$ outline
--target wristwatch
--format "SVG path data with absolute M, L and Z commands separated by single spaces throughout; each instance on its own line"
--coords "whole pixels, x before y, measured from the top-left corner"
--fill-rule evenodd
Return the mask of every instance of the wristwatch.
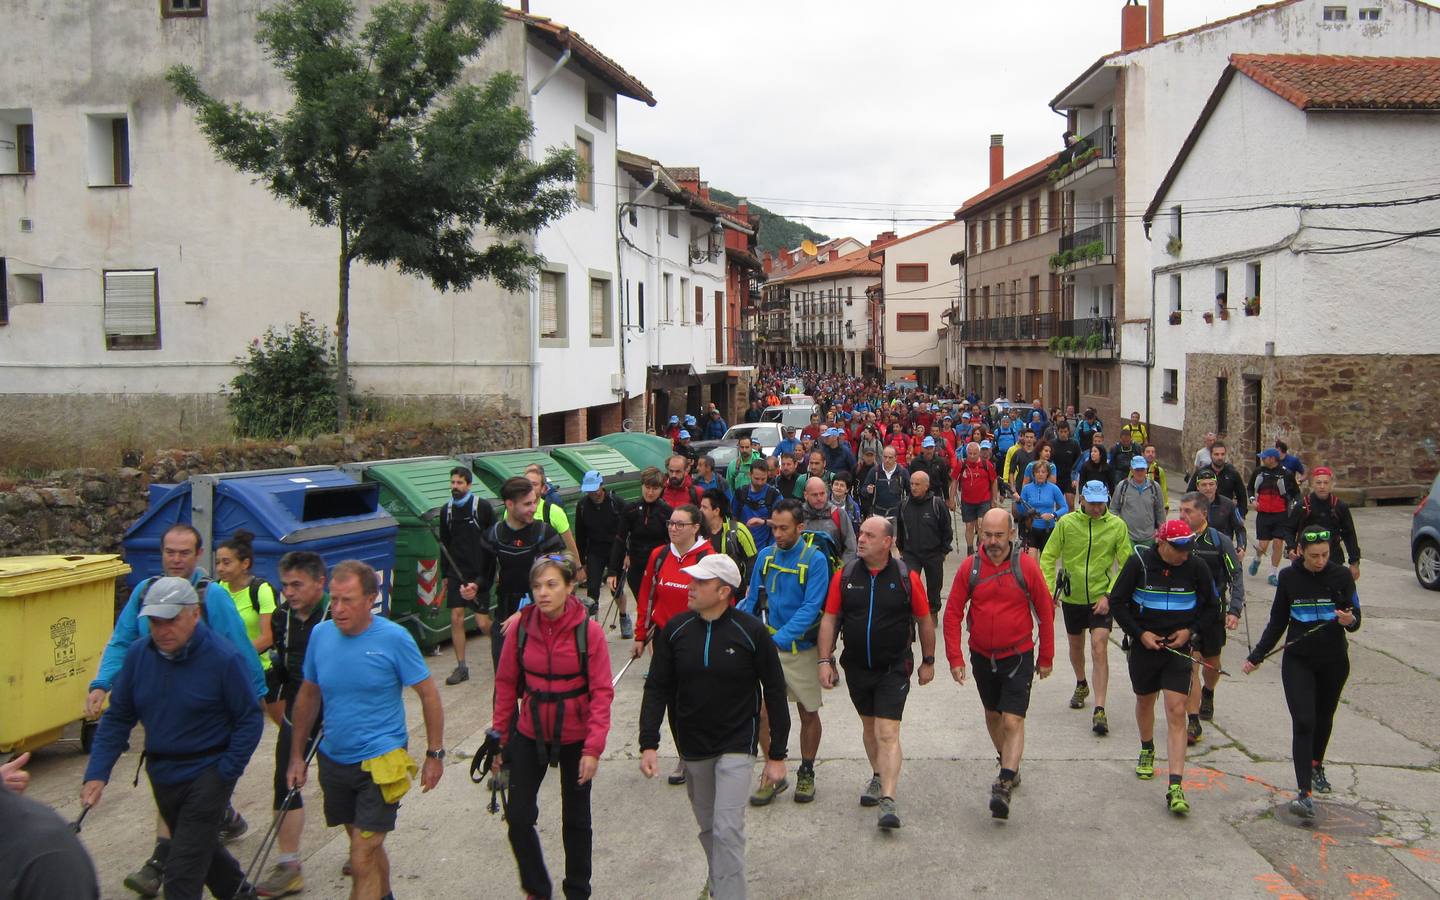
M 437 750 L 426 750 L 426 755 L 427 759 L 431 759 L 443 761 L 447 753 L 443 747 Z
M 935 665 L 935 656 L 923 656 L 922 659 L 922 665 Z

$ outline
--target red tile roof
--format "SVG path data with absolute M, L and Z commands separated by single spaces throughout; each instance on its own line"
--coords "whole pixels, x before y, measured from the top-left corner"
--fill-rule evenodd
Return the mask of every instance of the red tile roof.
M 1235 54 L 1230 63 L 1240 72 L 1301 110 L 1440 110 L 1440 57 L 1368 57 L 1283 54 Z
M 652 107 L 656 105 L 656 100 L 647 87 L 612 59 L 601 52 L 567 27 L 559 24 L 546 17 L 529 14 L 514 9 L 506 8 L 503 13 L 507 18 L 522 22 L 533 32 L 556 48 L 571 50 L 590 70 L 603 79 L 620 94 L 643 102 Z
M 881 249 L 889 244 L 884 244 L 877 247 L 866 247 L 816 265 L 810 266 L 772 280 L 781 283 L 795 283 L 851 275 L 873 275 L 880 274 L 882 270 L 882 262 L 868 258 L 871 251 Z
M 1032 179 L 1044 175 L 1053 164 L 1060 158 L 1061 154 L 1058 152 L 1038 162 L 1020 170 L 965 201 L 956 212 L 956 217 L 963 217 L 964 213 L 969 212 L 993 198 Z

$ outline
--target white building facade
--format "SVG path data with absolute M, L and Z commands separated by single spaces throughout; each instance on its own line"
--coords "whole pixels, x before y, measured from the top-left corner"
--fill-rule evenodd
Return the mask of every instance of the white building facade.
M 952 258 L 965 250 L 965 225 L 957 219 L 934 225 L 886 245 L 883 254 L 883 376 L 888 383 L 904 376 L 914 376 L 918 383 L 933 386 L 943 383 L 946 349 L 941 339 L 942 314 L 953 307 L 958 307 L 963 294 L 962 267 L 952 263 Z

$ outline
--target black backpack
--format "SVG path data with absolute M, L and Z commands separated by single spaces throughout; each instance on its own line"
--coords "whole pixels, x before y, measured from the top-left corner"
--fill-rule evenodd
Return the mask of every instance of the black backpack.
M 1012 545 L 1009 574 L 1014 578 L 1028 601 L 1033 605 L 1033 597 L 1026 581 L 1021 566 L 1021 557 L 1023 553 L 1017 545 Z M 968 582 L 968 595 L 973 603 L 975 589 L 980 584 L 1002 577 L 1008 573 L 1002 572 L 990 576 L 982 581 L 980 577 L 981 563 L 981 552 L 973 553 Z

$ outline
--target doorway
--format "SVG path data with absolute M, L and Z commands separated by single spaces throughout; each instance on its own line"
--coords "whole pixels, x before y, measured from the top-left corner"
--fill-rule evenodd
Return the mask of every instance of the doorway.
M 1262 446 L 1261 441 L 1262 388 L 1260 376 L 1243 376 L 1241 410 L 1240 459 L 1231 461 L 1233 465 L 1243 460 L 1246 465 L 1253 465 Z

